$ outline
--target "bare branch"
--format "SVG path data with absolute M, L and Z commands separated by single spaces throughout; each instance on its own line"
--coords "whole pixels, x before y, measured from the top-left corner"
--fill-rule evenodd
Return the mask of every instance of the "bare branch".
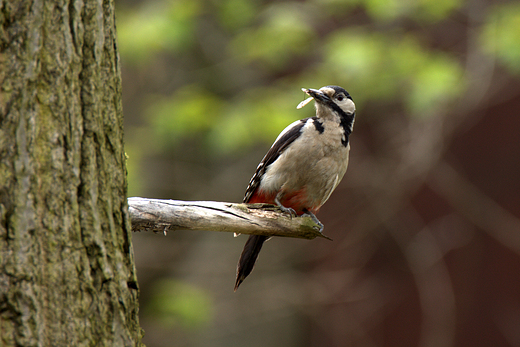
M 312 239 L 319 237 L 329 238 L 318 231 L 319 227 L 310 217 L 306 216 L 291 218 L 287 215 L 282 213 L 277 206 L 266 204 L 240 204 L 224 202 L 204 201 L 187 201 L 152 199 L 133 197 L 128 199 L 129 209 L 133 231 L 143 231 L 166 232 L 176 230 L 198 230 L 215 231 L 272 236 L 293 237 L 297 238 Z

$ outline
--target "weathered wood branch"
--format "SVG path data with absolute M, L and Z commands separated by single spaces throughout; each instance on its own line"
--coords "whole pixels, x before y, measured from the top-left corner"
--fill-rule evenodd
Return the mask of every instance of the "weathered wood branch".
M 309 216 L 291 217 L 283 213 L 277 206 L 266 204 L 240 204 L 224 202 L 204 201 L 187 201 L 152 199 L 136 197 L 130 197 L 128 201 L 133 231 L 150 231 L 164 233 L 175 230 L 202 230 L 273 236 L 291 237 L 309 239 L 320 237 L 329 238 L 318 231 L 319 227 Z

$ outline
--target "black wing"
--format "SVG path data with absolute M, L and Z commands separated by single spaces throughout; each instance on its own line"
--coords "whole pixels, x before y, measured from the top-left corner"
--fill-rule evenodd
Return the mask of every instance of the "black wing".
M 301 130 L 309 118 L 306 118 L 291 124 L 288 128 L 284 129 L 283 135 L 279 137 L 271 147 L 258 166 L 247 187 L 243 202 L 248 203 L 251 197 L 256 190 L 260 182 L 261 178 L 264 174 L 266 170 L 283 152 L 286 148 L 300 136 Z

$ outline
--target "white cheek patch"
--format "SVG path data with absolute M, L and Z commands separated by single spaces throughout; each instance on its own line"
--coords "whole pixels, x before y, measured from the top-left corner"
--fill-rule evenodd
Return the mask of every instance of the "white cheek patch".
M 303 108 L 305 106 L 313 100 L 313 97 L 310 97 L 306 99 L 298 104 L 296 108 L 299 109 Z

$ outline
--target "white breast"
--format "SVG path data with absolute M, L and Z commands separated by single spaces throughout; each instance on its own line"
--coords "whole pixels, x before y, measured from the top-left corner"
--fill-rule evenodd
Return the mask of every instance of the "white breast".
M 278 159 L 267 168 L 260 184 L 260 189 L 271 192 L 292 192 L 305 189 L 307 193 L 309 206 L 320 206 L 325 203 L 339 183 L 347 170 L 350 145 L 345 146 L 341 144 L 343 133 L 334 121 L 323 121 L 324 132 L 320 134 L 310 119 L 305 125 L 300 136 L 280 155 Z

